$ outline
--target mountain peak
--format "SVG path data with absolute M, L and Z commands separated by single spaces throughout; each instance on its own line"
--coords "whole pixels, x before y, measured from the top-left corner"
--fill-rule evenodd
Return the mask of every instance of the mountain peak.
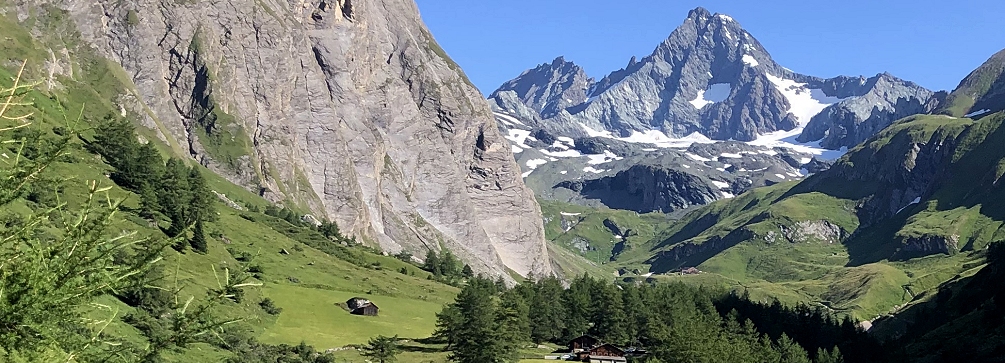
M 691 10 L 688 15 L 688 19 L 697 20 L 695 21 L 706 19 L 712 16 L 710 12 L 706 9 L 702 7 L 697 7 Z

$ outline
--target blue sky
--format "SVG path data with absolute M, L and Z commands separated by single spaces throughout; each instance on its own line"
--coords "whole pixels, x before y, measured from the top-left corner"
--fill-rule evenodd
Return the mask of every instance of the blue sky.
M 963 77 L 1005 46 L 1005 1 L 995 0 L 870 0 L 855 0 L 697 1 L 523 0 L 417 0 L 422 17 L 439 43 L 484 93 L 488 94 L 502 83 L 541 63 L 548 62 L 560 55 L 584 67 L 589 75 L 598 79 L 610 72 L 624 67 L 633 55 L 641 57 L 647 55 L 681 23 L 690 9 L 701 5 L 712 12 L 730 15 L 763 44 L 778 63 L 797 72 L 822 77 L 841 75 L 873 75 L 886 71 L 931 89 L 953 89 Z

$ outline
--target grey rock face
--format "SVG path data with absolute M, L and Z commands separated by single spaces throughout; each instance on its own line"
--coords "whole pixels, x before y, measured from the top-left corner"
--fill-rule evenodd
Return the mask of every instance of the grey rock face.
M 817 221 L 803 221 L 797 222 L 787 227 L 782 227 L 781 232 L 784 237 L 793 243 L 804 243 L 814 241 L 828 243 L 840 243 L 847 233 L 837 225 L 825 220 L 819 220 Z
M 588 199 L 597 199 L 611 208 L 634 210 L 641 213 L 657 211 L 670 211 L 709 203 L 722 197 L 718 192 L 697 176 L 671 169 L 645 165 L 636 165 L 615 175 L 592 180 L 580 181 L 568 181 L 560 183 L 556 186 L 576 191 Z
M 522 274 L 550 274 L 540 211 L 530 190 L 523 185 L 507 141 L 503 139 L 483 98 L 439 47 L 423 24 L 412 0 L 317 0 L 293 3 L 270 0 L 226 0 L 210 2 L 168 2 L 145 0 L 128 2 L 63 0 L 54 3 L 69 13 L 85 41 L 125 70 L 135 84 L 135 102 L 123 105 L 163 139 L 220 174 L 271 199 L 303 205 L 337 222 L 345 231 L 368 238 L 389 252 L 449 248 L 479 271 L 507 277 L 506 267 Z M 218 125 L 247 147 L 244 154 L 224 162 L 199 134 L 209 115 L 232 115 L 232 123 Z M 32 1 L 17 10 L 28 11 Z
M 931 113 L 936 105 L 929 102 L 936 94 L 911 82 L 904 81 L 887 74 L 881 74 L 868 79 L 859 78 L 857 82 L 847 82 L 844 76 L 824 82 L 836 88 L 837 94 L 849 94 L 853 96 L 828 107 L 822 112 L 813 117 L 797 140 L 803 142 L 821 140 L 821 146 L 832 149 L 857 145 L 888 126 L 894 121 L 911 115 Z
M 835 149 L 860 142 L 898 118 L 913 114 L 929 112 L 938 105 L 930 102 L 934 93 L 886 74 L 867 79 L 860 77 L 840 77 L 825 79 L 795 73 L 777 64 L 758 41 L 729 16 L 698 8 L 691 11 L 681 25 L 649 55 L 637 60 L 633 57 L 626 67 L 593 82 L 576 66 L 560 58 L 549 64 L 541 65 L 504 84 L 491 97 L 501 110 L 516 110 L 511 101 L 519 99 L 541 119 L 541 126 L 569 137 L 588 136 L 583 126 L 598 131 L 608 131 L 619 137 L 627 137 L 636 132 L 659 131 L 671 137 L 682 137 L 696 132 L 715 140 L 751 141 L 761 134 L 784 130 L 788 131 L 809 123 L 814 114 L 805 114 L 806 102 L 840 103 L 817 115 L 810 129 L 799 138 L 801 142 L 823 140 L 823 147 Z M 782 92 L 790 84 L 799 84 L 806 88 L 795 93 L 815 90 L 812 99 L 791 100 Z
M 490 99 L 498 97 L 499 93 L 511 91 L 520 97 L 521 101 L 543 117 L 548 118 L 553 116 L 563 109 L 583 103 L 587 100 L 587 93 L 595 81 L 587 76 L 583 69 L 571 62 L 565 61 L 564 57 L 558 57 L 550 64 L 546 63 L 525 72 L 518 77 L 505 83 L 491 95 Z

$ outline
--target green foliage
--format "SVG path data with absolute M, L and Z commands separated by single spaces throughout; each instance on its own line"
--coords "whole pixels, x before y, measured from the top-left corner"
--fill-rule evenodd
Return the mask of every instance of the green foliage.
M 395 362 L 398 354 L 400 350 L 398 346 L 398 336 L 388 337 L 381 335 L 379 335 L 370 339 L 367 344 L 361 347 L 361 355 L 379 363 L 388 363 Z
M 193 235 L 190 240 L 190 245 L 194 251 L 205 254 L 208 250 L 208 244 L 205 235 L 204 231 L 203 222 L 200 220 L 195 223 L 193 230 Z

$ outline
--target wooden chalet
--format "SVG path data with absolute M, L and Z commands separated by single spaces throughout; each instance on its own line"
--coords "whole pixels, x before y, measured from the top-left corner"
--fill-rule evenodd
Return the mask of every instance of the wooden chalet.
M 572 340 L 568 344 L 571 353 L 578 353 L 582 352 L 587 351 L 600 344 L 600 340 L 591 336 L 587 335 L 583 335 Z
M 587 360 L 583 362 L 598 363 L 624 363 L 628 361 L 624 350 L 611 344 L 603 344 L 590 349 L 588 352 Z
M 351 314 L 355 315 L 372 316 L 377 316 L 379 312 L 379 307 L 372 302 L 368 300 L 363 298 L 355 297 L 347 300 L 346 304 Z

